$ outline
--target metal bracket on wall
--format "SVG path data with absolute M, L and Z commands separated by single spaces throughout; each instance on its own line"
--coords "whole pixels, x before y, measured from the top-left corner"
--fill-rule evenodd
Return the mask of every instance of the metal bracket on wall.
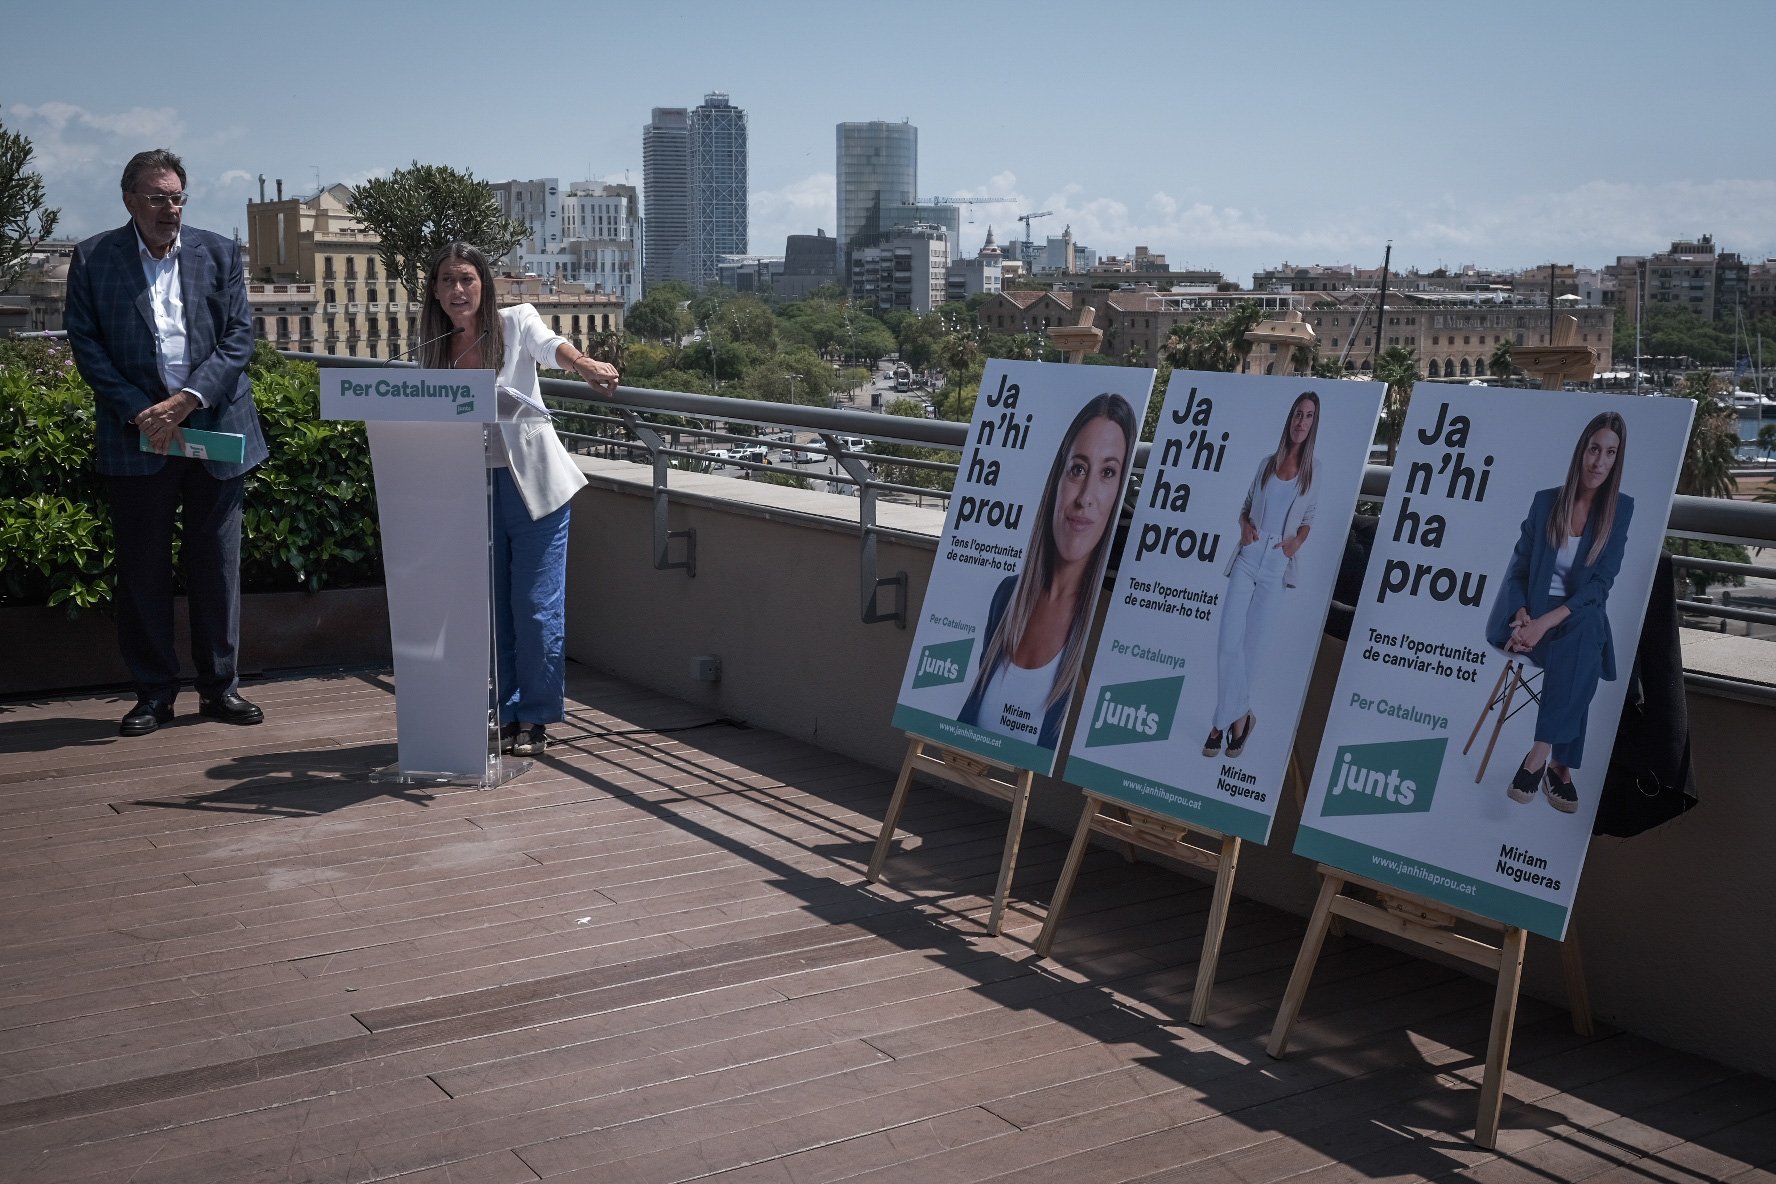
M 643 421 L 630 409 L 618 408 L 627 428 L 648 450 L 653 469 L 652 478 L 653 522 L 653 565 L 656 570 L 684 570 L 689 578 L 696 576 L 696 530 L 692 529 L 674 531 L 669 529 L 668 476 L 670 470 L 669 459 L 665 453 L 665 443 L 657 430 Z M 671 544 L 676 538 L 684 541 L 683 559 L 671 559 Z
M 849 476 L 858 483 L 861 538 L 860 554 L 861 620 L 866 624 L 893 622 L 898 628 L 906 629 L 908 574 L 903 570 L 890 577 L 878 577 L 876 510 L 877 491 L 868 463 L 846 450 L 835 433 L 821 432 L 822 439 Z M 893 611 L 885 612 L 877 610 L 877 594 L 886 586 L 897 589 Z

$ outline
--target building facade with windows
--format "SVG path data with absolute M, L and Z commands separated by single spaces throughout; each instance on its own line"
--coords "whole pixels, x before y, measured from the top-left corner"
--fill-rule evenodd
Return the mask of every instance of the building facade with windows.
M 1684 308 L 1707 320 L 1730 324 L 1736 309 L 1744 307 L 1749 296 L 1751 266 L 1736 253 L 1719 251 L 1711 235 L 1705 234 L 1694 240 L 1674 240 L 1667 251 L 1644 256 L 1619 256 L 1613 268 L 1617 289 L 1617 301 L 1631 310 L 1639 308 L 1642 303 Z
M 318 289 L 307 338 L 299 332 L 301 312 L 268 313 L 264 336 L 276 341 L 276 316 L 297 317 L 291 341 L 308 340 L 316 352 L 373 358 L 396 359 L 413 346 L 421 306 L 398 279 L 387 275 L 379 259 L 380 240 L 350 212 L 351 188 L 335 183 L 310 196 L 247 203 L 249 282 L 262 285 L 313 285 Z M 292 292 L 261 291 L 266 303 L 291 305 L 293 301 L 271 301 L 271 296 L 294 296 Z
M 493 188 L 503 214 L 526 225 L 528 235 L 498 267 L 515 275 L 582 285 L 593 291 L 611 292 L 621 296 L 626 307 L 641 297 L 643 230 L 638 192 L 632 185 L 579 183 L 563 190 L 555 177 L 530 181 L 496 183 Z
M 667 280 L 690 280 L 690 235 L 689 114 L 687 108 L 652 108 L 650 123 L 644 125 L 642 141 L 644 218 L 643 290 Z
M 689 278 L 696 287 L 716 281 L 722 257 L 748 254 L 749 201 L 748 128 L 746 111 L 731 104 L 729 94 L 714 92 L 706 95 L 703 103 L 688 114 L 689 240 Z
M 1497 300 L 1449 293 L 1390 293 L 1379 347 L 1401 346 L 1415 350 L 1422 376 L 1436 380 L 1487 377 L 1492 358 L 1499 345 L 1536 346 L 1551 344 L 1553 326 L 1547 304 Z M 1303 316 L 1319 337 L 1321 358 L 1342 358 L 1350 371 L 1371 371 L 1376 353 L 1375 293 L 1356 291 L 1317 301 Z M 1591 348 L 1598 371 L 1609 369 L 1613 343 L 1613 309 L 1577 306 L 1555 310 L 1557 314 L 1571 314 L 1579 322 L 1575 344 Z
M 945 302 L 947 289 L 948 237 L 939 227 L 900 227 L 887 232 L 878 245 L 859 247 L 852 252 L 850 290 L 853 303 L 880 311 L 899 309 L 919 313 L 930 312 Z
M 895 217 L 917 205 L 918 129 L 908 122 L 894 123 L 874 121 L 837 124 L 835 159 L 837 231 L 840 259 L 849 278 L 856 249 L 876 246 L 893 226 Z

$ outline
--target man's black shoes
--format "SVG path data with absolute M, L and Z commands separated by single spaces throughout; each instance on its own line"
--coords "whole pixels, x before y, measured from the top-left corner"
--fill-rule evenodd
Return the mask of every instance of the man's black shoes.
M 262 710 L 233 691 L 229 691 L 219 696 L 200 699 L 200 713 L 204 716 L 237 725 L 255 725 L 261 723 L 264 717 Z
M 148 699 L 140 699 L 123 718 L 119 727 L 119 734 L 123 736 L 137 736 L 152 733 L 162 724 L 171 722 L 174 717 L 173 706 Z

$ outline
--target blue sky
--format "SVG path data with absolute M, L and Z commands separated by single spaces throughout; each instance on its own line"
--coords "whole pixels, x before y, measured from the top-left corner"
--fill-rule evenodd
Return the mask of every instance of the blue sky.
M 1596 266 L 1703 232 L 1754 260 L 1776 255 L 1775 2 L 1520 2 L 1162 3 L 966 3 L 504 2 L 239 4 L 192 0 L 119 8 L 80 0 L 52 3 L 0 7 L 10 49 L 0 89 L 0 121 L 31 136 L 66 234 L 86 235 L 123 222 L 115 184 L 122 162 L 140 146 L 172 146 L 191 171 L 191 222 L 227 233 L 240 227 L 260 173 L 299 194 L 334 181 L 355 182 L 416 160 L 465 168 L 488 180 L 541 177 L 640 181 L 640 130 L 654 106 L 695 106 L 706 91 L 725 90 L 750 116 L 751 250 L 779 254 L 785 234 L 833 227 L 834 123 L 907 118 L 919 127 L 921 195 L 1012 196 L 1013 204 L 976 207 L 963 244 L 971 253 L 990 220 L 1003 238 L 1017 233 L 1016 212 L 1054 210 L 1035 227 L 1119 255 L 1140 245 L 1249 283 L 1252 269 L 1284 262 L 1378 264 L 1390 238 L 1397 266 L 1526 266 L 1550 260 Z

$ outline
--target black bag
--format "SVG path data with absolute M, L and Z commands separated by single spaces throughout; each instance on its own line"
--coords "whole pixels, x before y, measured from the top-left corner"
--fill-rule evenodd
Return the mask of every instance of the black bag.
M 1673 819 L 1698 804 L 1692 763 L 1673 567 L 1669 554 L 1661 551 L 1643 624 L 1637 653 L 1592 833 L 1627 838 Z

